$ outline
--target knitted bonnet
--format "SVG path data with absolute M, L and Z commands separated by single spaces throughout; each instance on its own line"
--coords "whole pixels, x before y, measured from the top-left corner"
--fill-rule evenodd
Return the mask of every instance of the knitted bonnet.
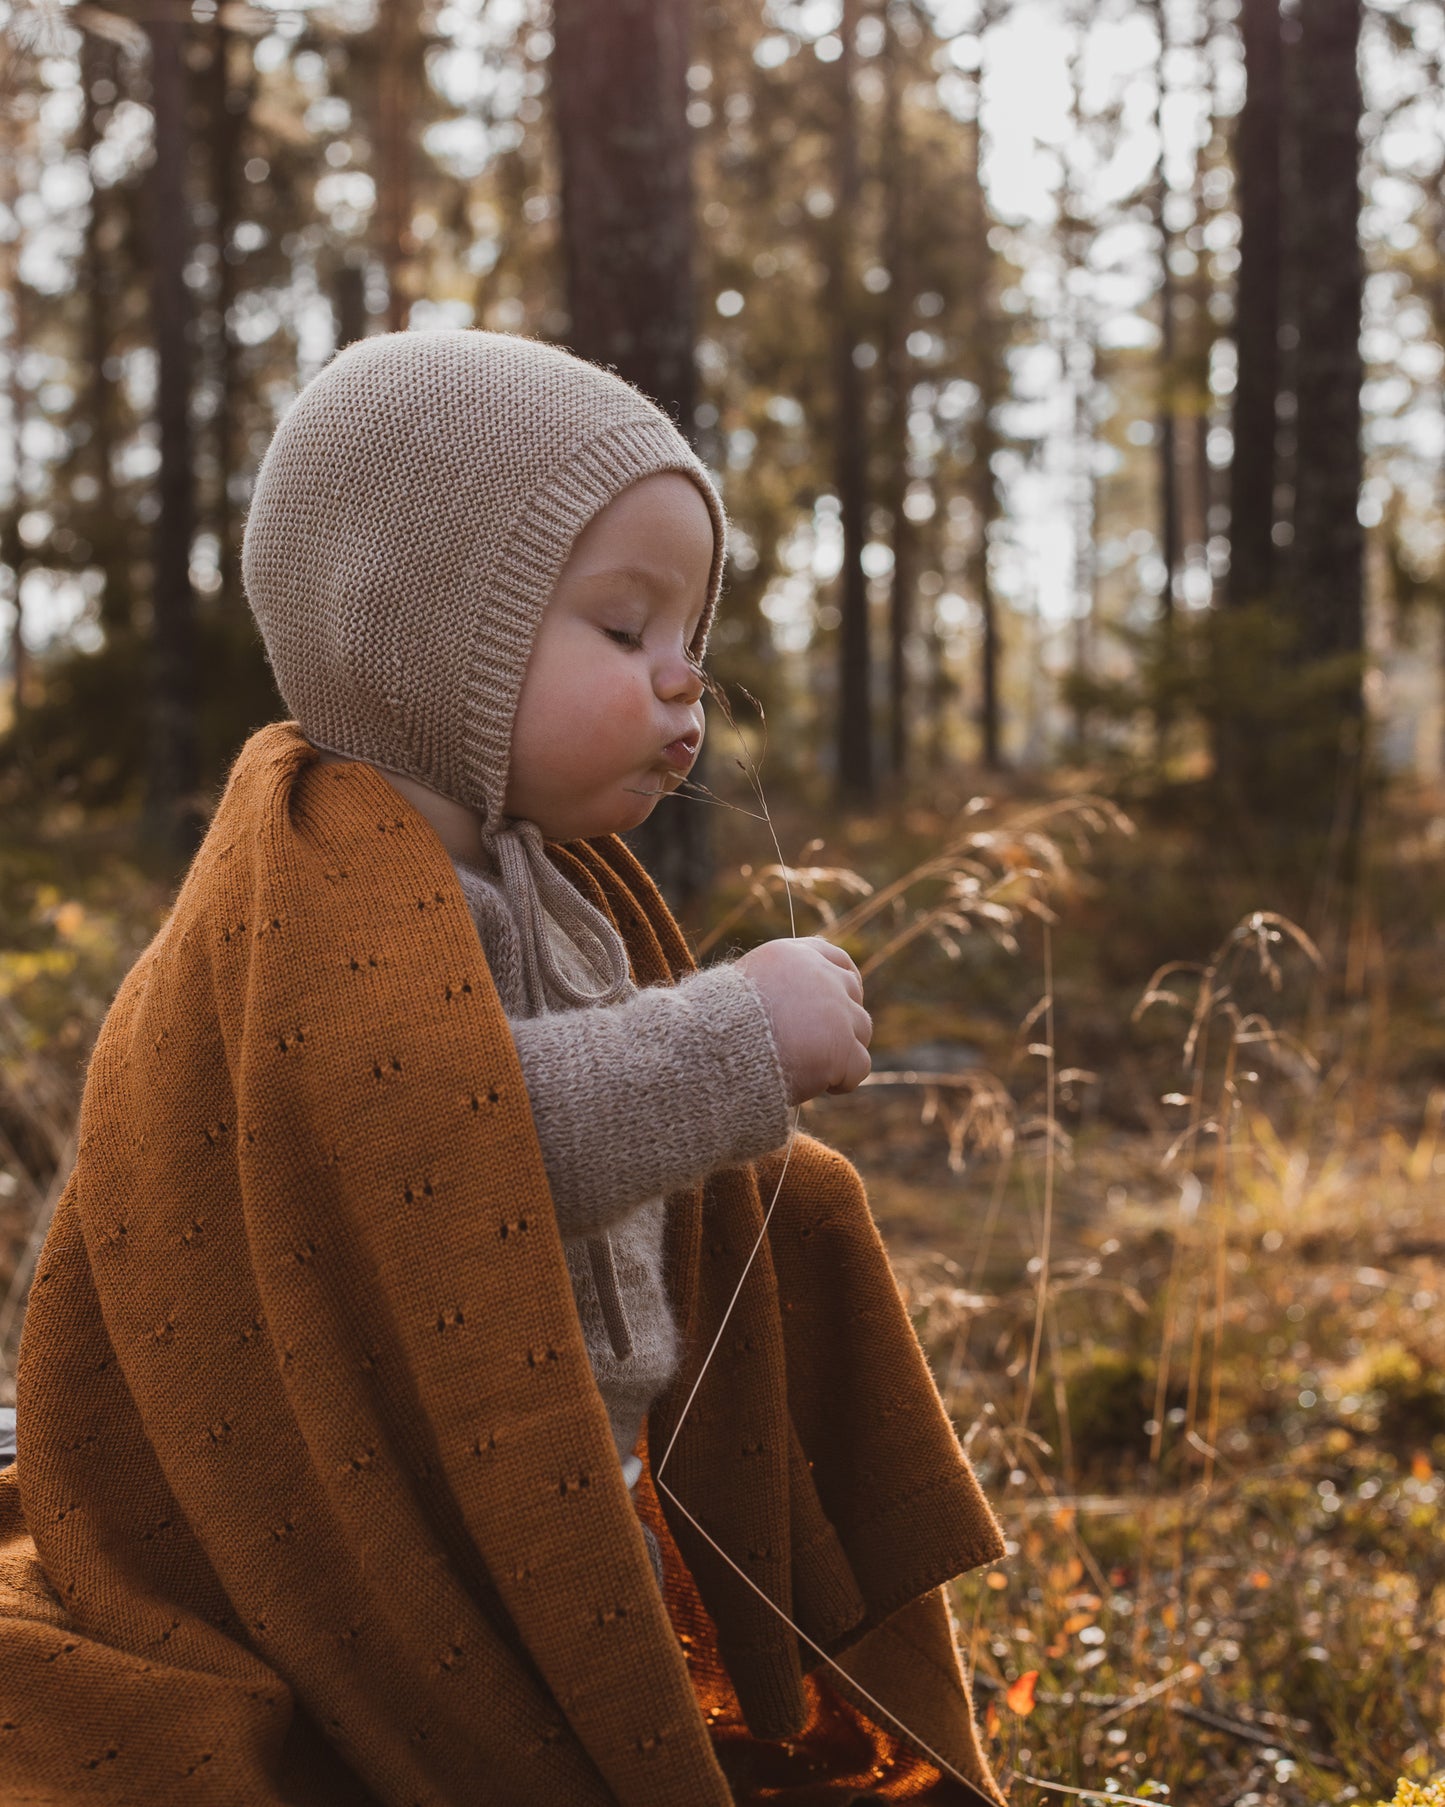
M 511 732 L 525 669 L 545 605 L 580 529 L 629 485 L 655 472 L 680 472 L 696 484 L 713 518 L 714 547 L 705 608 L 691 651 L 701 659 L 720 584 L 727 535 L 723 508 L 708 474 L 679 430 L 653 402 L 619 377 L 557 348 L 519 336 L 480 331 L 401 332 L 363 339 L 339 354 L 302 392 L 280 423 L 260 466 L 243 542 L 244 585 L 282 698 L 312 744 L 414 779 L 475 812 L 522 938 L 529 973 L 555 1003 L 605 1002 L 626 990 L 626 958 L 615 932 L 551 867 L 535 824 L 509 822 L 503 814 Z M 542 900 L 604 979 L 599 991 L 582 990 L 550 956 Z
M 477 812 L 487 833 L 501 828 L 511 730 L 523 675 L 544 606 L 578 533 L 593 515 L 634 482 L 655 472 L 678 471 L 695 482 L 713 516 L 714 552 L 707 603 L 693 651 L 702 656 L 726 551 L 724 513 L 711 480 L 684 437 L 655 404 L 621 378 L 555 347 L 518 336 L 479 331 L 402 332 L 364 339 L 339 354 L 303 391 L 282 420 L 260 466 L 242 547 L 245 586 L 281 696 L 312 743 L 406 775 Z

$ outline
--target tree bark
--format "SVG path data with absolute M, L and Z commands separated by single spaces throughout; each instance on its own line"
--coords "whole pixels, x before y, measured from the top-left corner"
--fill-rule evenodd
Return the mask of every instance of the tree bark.
M 693 195 L 690 129 L 686 119 L 690 0 L 554 0 L 551 99 L 561 165 L 562 232 L 571 348 L 585 358 L 609 366 L 653 398 L 693 439 L 696 401 Z M 705 803 L 677 796 L 659 805 L 630 841 L 674 905 L 685 910 L 704 893 L 711 879 L 712 857 Z
M 1177 575 L 1180 563 L 1181 543 L 1176 422 L 1176 387 L 1178 375 L 1178 352 L 1173 270 L 1171 265 L 1172 237 L 1167 218 L 1168 189 L 1164 137 L 1164 120 L 1167 98 L 1166 63 L 1169 47 L 1167 0 L 1152 0 L 1159 41 L 1155 120 L 1159 144 L 1153 199 L 1159 257 L 1160 356 L 1158 365 L 1157 448 L 1160 553 L 1164 571 L 1160 621 L 1167 660 L 1174 637 Z M 1167 711 L 1160 709 L 1158 726 L 1161 737 L 1167 727 Z
M 111 353 L 111 321 L 121 285 L 116 268 L 116 251 L 103 243 L 108 214 L 90 164 L 99 138 L 97 84 L 106 79 L 116 86 L 121 64 L 113 45 L 89 32 L 83 33 L 80 54 L 82 101 L 80 144 L 90 181 L 90 198 L 80 257 L 81 285 L 83 290 L 88 437 L 85 447 L 85 469 L 97 488 L 89 511 L 88 534 L 105 574 L 99 609 L 100 624 L 107 640 L 128 634 L 134 626 L 129 520 L 123 521 L 112 468 L 116 439 L 116 385 L 105 369 Z
M 1233 449 L 1229 479 L 1230 565 L 1226 599 L 1236 609 L 1268 599 L 1276 583 L 1275 520 L 1277 401 L 1281 385 L 1280 328 L 1283 223 L 1281 197 L 1281 133 L 1285 94 L 1279 0 L 1242 0 L 1241 20 L 1247 89 L 1236 128 L 1235 153 L 1240 230 L 1235 329 L 1237 376 L 1232 409 Z
M 912 616 L 913 538 L 905 507 L 908 484 L 908 422 L 911 386 L 911 361 L 907 346 L 913 283 L 908 266 L 908 171 L 901 94 L 904 77 L 902 52 L 885 5 L 883 164 L 886 217 L 886 257 L 890 278 L 885 373 L 889 407 L 887 475 L 882 498 L 890 518 L 893 559 L 890 587 L 889 632 L 889 766 L 894 782 L 901 785 L 907 774 L 909 746 L 907 649 Z
M 562 228 L 571 346 L 581 355 L 612 368 L 644 390 L 692 434 L 696 394 L 691 145 L 686 115 L 689 14 L 688 0 L 555 0 L 551 86 L 561 157 Z
M 377 28 L 376 152 L 377 160 L 377 243 L 387 282 L 387 331 L 404 330 L 412 303 L 405 279 L 415 247 L 411 227 L 414 183 L 416 107 L 420 84 L 421 45 L 415 6 L 403 0 L 387 0 L 380 8 Z
M 365 288 L 365 270 L 362 264 L 348 259 L 337 266 L 333 282 L 332 303 L 336 350 L 341 350 L 365 336 L 367 323 Z
M 196 630 L 189 564 L 194 521 L 193 446 L 189 412 L 192 364 L 190 299 L 184 275 L 189 249 L 188 210 L 185 179 L 188 157 L 184 41 L 186 8 L 174 6 L 147 21 L 156 148 L 149 179 L 152 316 L 158 363 L 157 419 L 160 439 L 159 504 L 153 539 L 153 581 L 151 737 L 144 829 L 147 841 L 174 858 L 188 858 L 199 838 Z
M 1094 462 L 1094 425 L 1091 392 L 1094 380 L 1095 331 L 1089 299 L 1082 291 L 1087 271 L 1087 249 L 1093 226 L 1083 215 L 1084 196 L 1075 188 L 1072 167 L 1064 156 L 1060 203 L 1065 265 L 1064 341 L 1060 353 L 1072 393 L 1071 476 L 1070 512 L 1073 537 L 1074 673 L 1076 688 L 1072 738 L 1075 757 L 1083 759 L 1087 754 L 1090 714 L 1087 692 L 1094 675 L 1094 635 L 1097 598 L 1097 564 L 1094 545 L 1097 479 Z M 1083 97 L 1083 57 L 1091 11 L 1082 3 L 1074 12 L 1075 49 L 1069 63 L 1071 132 L 1081 141 L 1085 128 Z
M 847 805 L 865 805 L 872 800 L 874 781 L 871 710 L 871 665 L 867 584 L 861 561 L 866 531 L 868 482 L 863 375 L 855 355 L 858 341 L 853 239 L 860 199 L 860 166 L 853 73 L 858 0 L 844 0 L 840 30 L 843 50 L 834 65 L 836 80 L 834 159 L 837 172 L 832 231 L 831 297 L 835 313 L 835 477 L 841 512 L 843 560 L 839 581 L 840 624 L 836 732 L 836 775 L 840 799 Z
M 25 547 L 20 535 L 20 519 L 25 510 L 25 481 L 22 446 L 26 401 L 19 368 L 26 341 L 27 312 L 19 268 L 22 240 L 19 231 L 4 244 L 5 285 L 10 316 L 7 352 L 8 377 L 10 498 L 0 525 L 0 563 L 9 569 L 12 587 L 9 643 L 12 715 L 17 718 L 28 700 L 28 657 L 23 638 L 23 609 L 22 586 L 26 563 Z M 19 161 L 20 125 L 8 107 L 0 111 L 4 155 L 0 157 L 0 189 L 7 214 L 14 220 L 20 188 Z M 3 74 L 14 79 L 9 68 Z
M 1302 177 L 1296 199 L 1299 329 L 1296 383 L 1298 439 L 1294 534 L 1295 592 L 1301 650 L 1309 660 L 1357 655 L 1363 651 L 1363 535 L 1357 512 L 1362 469 L 1360 392 L 1363 372 L 1359 343 L 1363 276 L 1358 232 L 1361 95 L 1357 63 L 1361 0 L 1301 0 L 1300 88 L 1308 103 L 1301 108 L 1299 158 Z M 1358 681 L 1341 694 L 1355 711 L 1362 705 Z
M 981 618 L 979 726 L 981 761 L 987 771 L 1002 770 L 1001 664 L 1003 653 L 998 601 L 992 581 L 991 548 L 993 529 L 1002 516 L 1002 499 L 993 460 L 1001 445 L 996 416 L 1008 390 L 1001 317 L 995 299 L 987 199 L 983 188 L 982 65 L 973 75 L 974 92 L 963 200 L 967 272 L 972 291 L 972 331 L 979 393 L 971 476 L 972 498 L 978 522 L 978 536 L 974 556 L 974 577 Z M 993 22 L 993 0 L 979 23 L 981 36 Z
M 210 190 L 215 213 L 214 234 L 217 258 L 214 334 L 214 376 L 217 388 L 217 405 L 212 426 L 214 458 L 216 462 L 215 523 L 221 584 L 217 599 L 222 610 L 240 606 L 239 572 L 236 563 L 234 510 L 229 485 L 235 453 L 236 363 L 231 317 L 236 297 L 236 252 L 232 242 L 238 214 L 238 169 L 242 129 L 250 98 L 245 89 L 232 85 L 230 66 L 232 36 L 220 14 L 210 27 L 209 114 Z

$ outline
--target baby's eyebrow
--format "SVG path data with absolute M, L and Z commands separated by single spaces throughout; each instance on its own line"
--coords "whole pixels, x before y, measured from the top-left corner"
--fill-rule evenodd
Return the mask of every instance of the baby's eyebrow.
M 682 587 L 680 578 L 674 575 L 657 572 L 637 565 L 625 564 L 577 574 L 579 581 L 588 584 L 600 584 L 621 581 L 630 583 L 660 597 L 670 596 L 677 588 Z

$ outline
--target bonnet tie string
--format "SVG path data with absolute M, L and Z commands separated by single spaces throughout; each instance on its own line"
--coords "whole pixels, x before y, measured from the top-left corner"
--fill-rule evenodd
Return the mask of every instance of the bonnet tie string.
M 559 873 L 548 858 L 540 828 L 520 819 L 492 837 L 502 892 L 518 927 L 525 987 L 531 1009 L 602 1006 L 627 997 L 631 982 L 625 946 L 606 918 Z M 633 1355 L 633 1343 L 621 1295 L 611 1237 L 605 1233 L 586 1238 L 587 1255 L 600 1311 L 614 1355 L 621 1362 Z M 576 948 L 582 964 L 599 979 L 599 987 L 587 990 L 556 958 L 548 918 Z
M 503 893 L 519 929 L 526 986 L 531 1009 L 608 1005 L 627 997 L 630 979 L 625 946 L 602 914 L 556 870 L 547 856 L 540 828 L 528 821 L 516 821 L 492 837 Z M 568 936 L 587 966 L 601 981 L 598 989 L 586 989 L 557 962 L 547 927 L 547 916 Z

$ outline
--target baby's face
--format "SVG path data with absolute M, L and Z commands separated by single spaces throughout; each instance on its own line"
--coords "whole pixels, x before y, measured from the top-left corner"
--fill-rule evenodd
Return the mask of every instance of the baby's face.
M 701 679 L 687 657 L 706 604 L 714 535 L 708 509 L 694 483 L 679 473 L 659 473 L 633 484 L 590 521 L 579 535 L 546 607 L 526 670 L 513 728 L 505 813 L 535 822 L 550 840 L 588 838 L 635 828 L 650 814 L 658 798 L 678 788 L 697 755 L 704 729 Z

